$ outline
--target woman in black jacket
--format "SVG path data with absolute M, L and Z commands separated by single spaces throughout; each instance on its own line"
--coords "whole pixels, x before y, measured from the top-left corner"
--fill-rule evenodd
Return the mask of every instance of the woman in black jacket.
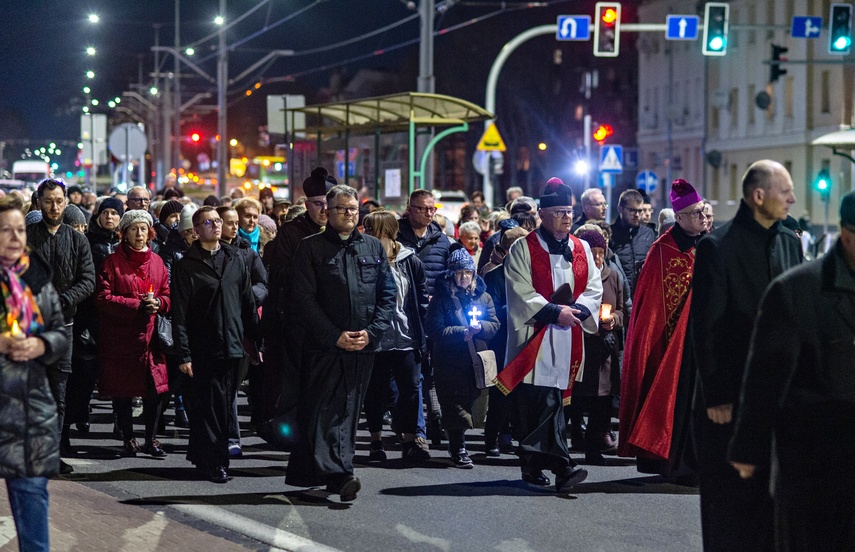
M 21 550 L 49 551 L 47 480 L 59 472 L 59 430 L 56 405 L 46 375 L 47 365 L 54 363 L 68 350 L 69 343 L 58 295 L 52 285 L 50 268 L 39 256 L 28 254 L 25 221 L 20 202 L 14 195 L 0 200 L 0 289 L 3 311 L 0 316 L 0 401 L 0 474 L 5 480 Z
M 364 406 L 371 439 L 369 460 L 384 461 L 386 456 L 381 439 L 383 416 L 388 404 L 395 404 L 392 425 L 395 432 L 402 434 L 402 458 L 407 461 L 425 461 L 430 458 L 428 445 L 425 436 L 424 418 L 420 414 L 422 406 L 422 386 L 421 363 L 426 344 L 423 322 L 428 302 L 424 268 L 415 251 L 395 241 L 399 228 L 397 218 L 389 211 L 376 211 L 364 217 L 363 224 L 366 233 L 379 239 L 384 247 L 397 288 L 395 314 L 389 328 L 381 339 L 379 351 L 376 356 Z M 393 398 L 393 380 L 397 391 Z
M 475 262 L 465 249 L 459 248 L 451 253 L 446 273 L 438 278 L 435 287 L 435 294 L 429 303 L 426 320 L 426 331 L 433 344 L 433 357 L 436 388 L 442 412 L 442 424 L 448 434 L 449 452 L 456 468 L 472 468 L 473 464 L 468 455 L 465 444 L 465 431 L 473 427 L 471 411 L 475 400 L 481 393 L 476 384 L 472 355 L 467 341 L 471 341 L 476 351 L 487 350 L 487 341 L 493 338 L 500 326 L 491 297 L 486 291 L 484 281 L 475 274 Z M 474 315 L 476 324 L 470 323 Z

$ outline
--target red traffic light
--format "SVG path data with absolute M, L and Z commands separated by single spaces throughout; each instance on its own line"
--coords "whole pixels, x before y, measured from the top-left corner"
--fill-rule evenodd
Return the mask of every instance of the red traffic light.
M 593 133 L 593 137 L 597 142 L 601 143 L 614 134 L 614 130 L 612 126 L 608 124 L 604 124 L 599 126 Z
M 201 135 L 197 132 L 193 132 L 190 136 L 190 138 L 192 142 L 197 143 L 201 140 Z
M 617 12 L 615 9 L 609 7 L 604 10 L 601 15 L 602 20 L 608 27 L 614 24 L 618 17 Z

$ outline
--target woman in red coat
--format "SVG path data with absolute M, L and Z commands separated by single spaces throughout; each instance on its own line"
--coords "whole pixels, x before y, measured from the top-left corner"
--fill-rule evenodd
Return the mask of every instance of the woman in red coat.
M 149 243 L 155 236 L 150 215 L 140 209 L 125 212 L 119 224 L 121 242 L 116 252 L 106 258 L 98 275 L 96 291 L 96 301 L 103 338 L 99 340 L 99 392 L 111 396 L 115 415 L 124 440 L 122 456 L 135 456 L 138 450 L 155 457 L 163 457 L 165 453 L 155 435 L 161 410 L 160 403 L 169 389 L 165 356 L 155 347 L 156 333 L 155 314 L 168 312 L 170 305 L 167 269 L 160 257 L 152 252 Z M 143 415 L 145 423 L 145 443 L 141 449 L 133 435 L 132 398 L 143 396 Z

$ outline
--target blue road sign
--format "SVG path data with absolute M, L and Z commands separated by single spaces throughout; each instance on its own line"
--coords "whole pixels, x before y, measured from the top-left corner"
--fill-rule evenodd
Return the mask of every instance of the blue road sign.
M 600 172 L 617 174 L 623 172 L 623 147 L 619 145 L 602 145 L 600 164 Z
M 666 40 L 697 40 L 699 35 L 699 17 L 692 15 L 668 15 L 666 20 L 667 27 L 666 34 Z
M 591 17 L 586 15 L 569 15 L 565 16 L 558 16 L 557 23 L 556 39 L 566 41 L 585 41 L 590 40 L 590 35 Z
M 646 191 L 646 193 L 650 194 L 656 190 L 658 183 L 658 176 L 652 171 L 640 171 L 636 178 L 636 185 L 637 189 Z
M 823 18 L 819 16 L 795 16 L 792 18 L 791 33 L 792 38 L 819 38 L 821 29 L 822 28 Z

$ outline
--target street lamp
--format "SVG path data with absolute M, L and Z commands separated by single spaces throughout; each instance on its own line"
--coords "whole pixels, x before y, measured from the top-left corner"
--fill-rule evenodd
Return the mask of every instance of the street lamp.
M 195 53 L 195 49 L 191 47 L 189 47 L 185 49 L 185 52 L 187 56 L 193 56 Z
M 224 24 L 225 20 L 223 16 L 219 16 L 219 15 L 215 17 L 214 21 L 215 25 L 221 26 Z
M 100 22 L 100 17 L 96 14 L 93 13 L 88 15 L 88 19 L 90 23 L 96 24 Z
M 86 73 L 86 77 L 89 79 L 94 79 L 95 75 L 94 71 L 90 70 L 89 69 Z
M 153 86 L 149 88 L 150 95 L 154 96 L 158 94 L 158 88 L 154 86 Z
M 86 48 L 86 51 L 87 55 L 92 56 L 93 56 L 96 54 L 96 50 L 94 47 L 90 46 Z
M 574 171 L 577 175 L 582 176 L 587 176 L 589 172 L 589 165 L 587 161 L 580 159 L 575 162 L 574 167 Z

